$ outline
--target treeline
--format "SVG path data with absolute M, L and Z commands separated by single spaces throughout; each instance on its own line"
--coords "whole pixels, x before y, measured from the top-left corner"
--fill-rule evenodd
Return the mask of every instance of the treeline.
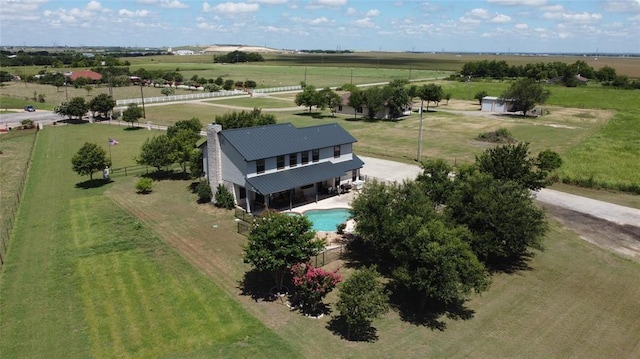
M 579 60 L 572 64 L 557 61 L 544 63 L 545 62 L 531 63 L 524 65 L 510 65 L 504 60 L 499 61 L 495 60 L 483 60 L 481 61 L 473 61 L 465 63 L 458 76 L 452 76 L 452 78 L 464 81 L 474 78 L 490 78 L 494 79 L 517 78 L 529 78 L 538 81 L 544 81 L 561 83 L 569 87 L 575 87 L 586 83 L 586 80 L 596 80 L 607 86 L 631 89 L 640 89 L 640 81 L 630 79 L 628 76 L 618 75 L 613 67 L 605 66 L 597 70 L 584 61 Z
M 256 62 L 265 62 L 263 56 L 258 53 L 246 53 L 242 51 L 237 51 L 237 50 L 226 54 L 218 55 L 214 55 L 213 60 L 214 63 L 233 63 Z
M 19 51 L 15 53 L 8 51 L 0 51 L 0 66 L 48 66 L 56 68 L 71 67 L 79 68 L 80 67 L 91 67 L 104 65 L 109 66 L 129 66 L 129 61 L 121 62 L 118 57 L 121 57 L 125 54 L 97 54 L 93 57 L 89 57 L 84 54 L 77 52 L 71 52 L 51 53 L 46 51 L 30 52 Z

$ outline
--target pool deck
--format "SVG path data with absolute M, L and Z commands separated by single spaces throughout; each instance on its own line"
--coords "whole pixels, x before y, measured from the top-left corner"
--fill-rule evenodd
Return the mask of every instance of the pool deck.
M 305 204 L 300 206 L 294 207 L 290 210 L 283 210 L 280 212 L 287 213 L 302 213 L 309 210 L 325 209 L 344 208 L 351 208 L 351 203 L 357 194 L 357 191 L 353 190 L 352 191 L 320 200 L 317 202 L 313 202 Z

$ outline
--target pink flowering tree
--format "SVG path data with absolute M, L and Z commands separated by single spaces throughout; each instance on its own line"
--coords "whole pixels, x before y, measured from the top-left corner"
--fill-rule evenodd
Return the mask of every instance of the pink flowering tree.
M 300 308 L 302 312 L 307 314 L 316 315 L 321 312 L 321 305 L 325 296 L 335 288 L 337 284 L 341 282 L 342 278 L 337 272 L 338 270 L 332 272 L 326 271 L 321 268 L 317 268 L 309 263 L 297 263 L 292 267 L 291 271 L 294 288 L 294 293 L 292 299 L 293 305 Z

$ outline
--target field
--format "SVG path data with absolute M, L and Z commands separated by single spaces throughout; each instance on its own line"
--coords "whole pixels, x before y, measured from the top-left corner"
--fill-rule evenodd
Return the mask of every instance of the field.
M 148 134 L 142 131 L 125 131 L 117 126 L 53 126 L 40 133 L 34 156 L 32 168 L 8 253 L 11 260 L 3 266 L 0 303 L 0 350 L 3 358 L 74 358 L 225 357 L 265 357 L 265 353 L 288 357 L 299 356 L 289 345 L 250 315 L 232 298 L 201 272 L 196 270 L 138 219 L 126 212 L 104 194 L 115 184 L 96 187 L 71 171 L 69 159 L 84 141 L 106 143 L 106 137 L 117 137 L 138 147 Z M 125 147 L 113 150 L 114 161 L 125 164 L 132 160 Z M 131 177 L 123 177 L 131 197 L 136 197 Z
M 243 237 L 236 233 L 232 213 L 195 203 L 195 197 L 187 189 L 191 181 L 175 180 L 158 181 L 152 194 L 143 196 L 134 193 L 136 178 L 117 176 L 111 184 L 84 189 L 74 186 L 87 180 L 70 171 L 69 159 L 85 140 L 100 143 L 107 137 L 118 138 L 121 144 L 112 148 L 113 160 L 123 166 L 133 164 L 132 156 L 144 139 L 156 132 L 126 130 L 113 126 L 92 124 L 47 128 L 39 134 L 32 169 L 10 249 L 11 264 L 3 266 L 0 303 L 0 350 L 5 358 L 31 357 L 98 358 L 121 357 L 324 357 L 328 358 L 413 357 L 475 357 L 568 358 L 637 357 L 640 353 L 637 343 L 640 330 L 640 312 L 629 309 L 640 307 L 640 287 L 636 286 L 640 265 L 598 248 L 554 224 L 545 242 L 547 249 L 534 257 L 528 270 L 495 276 L 490 290 L 467 303 L 475 316 L 468 320 L 443 319 L 447 327 L 441 331 L 403 321 L 395 310 L 374 323 L 379 339 L 372 343 L 344 341 L 326 328 L 330 318 L 308 319 L 277 302 L 257 302 L 239 292 L 238 283 L 247 267 L 240 260 Z M 334 262 L 345 276 L 352 270 L 346 263 Z M 327 300 L 335 302 L 334 292 Z
M 250 357 L 316 358 L 427 357 L 468 358 L 510 357 L 527 358 L 640 358 L 640 298 L 640 264 L 591 245 L 553 220 L 543 251 L 535 254 L 527 269 L 516 273 L 494 275 L 491 289 L 466 303 L 474 315 L 469 321 L 440 318 L 447 326 L 441 331 L 403 321 L 395 309 L 374 323 L 379 340 L 370 343 L 345 341 L 327 329 L 330 318 L 308 319 L 279 302 L 256 301 L 238 288 L 247 267 L 241 260 L 244 237 L 237 234 L 233 213 L 195 203 L 189 180 L 171 179 L 157 181 L 150 195 L 137 195 L 133 187 L 139 178 L 115 172 L 111 183 L 96 187 L 71 171 L 70 158 L 86 140 L 107 146 L 107 138 L 117 138 L 120 144 L 109 149 L 116 169 L 133 165 L 143 140 L 162 132 L 126 129 L 106 124 L 52 126 L 39 133 L 27 186 L 17 218 L 0 279 L 0 352 L 3 358 L 121 358 L 169 357 L 173 358 Z M 549 147 L 562 155 L 564 162 L 560 177 L 586 179 L 603 185 L 637 183 L 640 170 L 640 114 L 637 109 L 637 91 L 624 91 L 592 85 L 572 89 L 554 86 L 541 118 L 483 115 L 473 97 L 481 89 L 498 96 L 509 82 L 489 81 L 459 82 L 437 81 L 453 96 L 424 115 L 423 158 L 441 157 L 454 164 L 468 163 L 490 145 L 474 140 L 479 133 L 505 127 L 519 140 L 530 142 L 532 153 Z M 291 110 L 294 93 L 265 97 L 222 99 L 203 102 L 146 106 L 147 121 L 167 125 L 196 116 L 205 124 L 234 108 L 273 108 L 278 121 L 303 126 L 337 122 L 357 138 L 354 153 L 415 164 L 420 116 L 416 114 L 397 122 L 367 121 L 342 115 L 332 118 L 328 111 Z M 209 64 L 205 57 L 188 57 L 191 64 L 181 63 L 186 57 L 131 59 L 133 67 L 176 69 L 211 77 L 218 73 L 233 78 L 264 75 L 264 87 L 276 77 L 296 84 L 305 79 L 338 85 L 350 81 L 352 62 L 319 54 L 268 58 L 265 66 Z M 452 69 L 471 59 L 433 55 L 438 61 L 430 64 L 421 54 L 403 54 L 399 57 L 367 54 L 359 58 L 363 68 L 354 69 L 353 83 L 369 83 L 403 77 L 429 76 Z M 13 195 L 18 182 L 16 174 L 26 165 L 30 133 L 0 134 L 2 195 Z M 22 108 L 36 92 L 46 94 L 45 110 L 66 97 L 63 87 L 13 84 L 0 88 L 0 106 Z M 557 184 L 555 188 L 640 209 L 640 197 Z M 597 65 L 614 60 L 618 73 L 638 71 L 638 59 L 599 59 Z M 92 90 L 66 88 L 69 95 L 87 98 L 107 92 L 107 87 Z M 139 97 L 140 87 L 114 88 L 117 98 Z M 354 265 L 340 260 L 329 264 L 348 277 Z M 508 61 L 556 61 L 549 57 L 514 57 Z M 159 89 L 144 88 L 145 96 L 160 96 Z M 327 299 L 331 305 L 337 299 L 335 290 Z M 569 63 L 582 58 L 565 58 Z M 403 65 L 399 59 L 413 59 Z

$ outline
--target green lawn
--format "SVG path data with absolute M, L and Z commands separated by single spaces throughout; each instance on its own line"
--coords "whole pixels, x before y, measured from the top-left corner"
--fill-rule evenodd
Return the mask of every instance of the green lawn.
M 3 268 L 0 289 L 0 350 L 3 358 L 71 358 L 228 357 L 298 357 L 289 345 L 259 322 L 201 272 L 196 270 L 137 219 L 124 211 L 103 193 L 120 181 L 100 187 L 85 189 L 74 186 L 87 180 L 71 172 L 70 158 L 85 140 L 106 145 L 106 137 L 118 137 L 122 144 L 138 147 L 149 134 L 145 131 L 125 131 L 121 128 L 99 125 L 48 127 L 39 134 L 30 175 L 8 253 L 8 261 Z M 125 164 L 132 161 L 128 147 L 117 145 L 112 152 L 114 162 Z M 129 197 L 138 197 L 131 182 Z M 124 177 L 121 181 L 132 182 L 132 178 Z

